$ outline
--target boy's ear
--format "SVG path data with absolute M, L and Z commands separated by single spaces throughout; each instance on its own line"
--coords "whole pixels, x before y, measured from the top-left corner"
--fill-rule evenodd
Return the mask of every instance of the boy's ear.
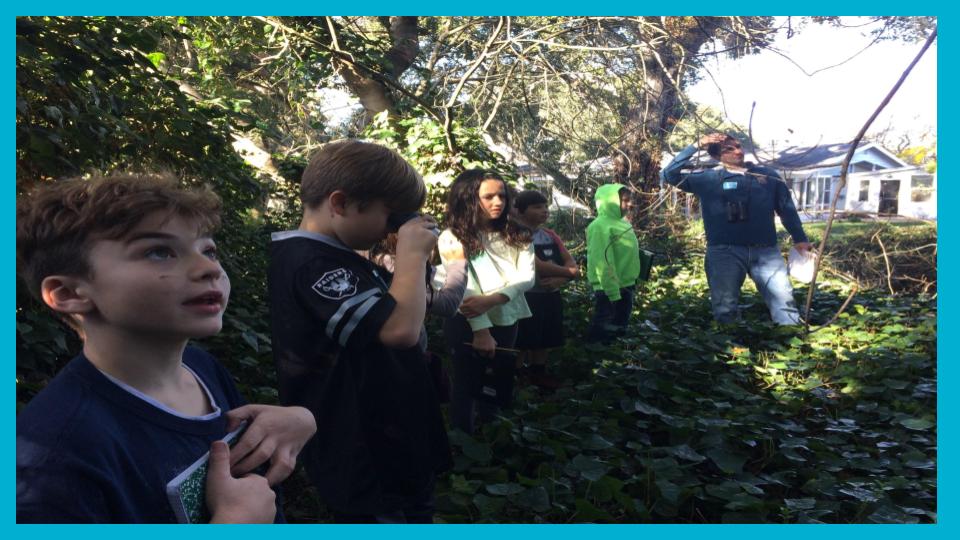
M 328 197 L 328 201 L 330 204 L 331 211 L 336 215 L 345 215 L 348 202 L 348 197 L 342 190 L 334 190 Z
M 43 302 L 54 311 L 65 314 L 81 314 L 89 312 L 95 308 L 95 304 L 87 293 L 86 282 L 82 279 L 70 276 L 53 275 L 43 279 L 40 290 Z

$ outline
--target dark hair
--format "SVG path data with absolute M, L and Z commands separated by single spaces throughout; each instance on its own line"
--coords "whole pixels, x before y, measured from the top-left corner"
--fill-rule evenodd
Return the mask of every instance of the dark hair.
M 531 234 L 527 228 L 509 219 L 509 212 L 512 202 L 512 198 L 506 182 L 499 174 L 481 169 L 470 169 L 457 176 L 451 185 L 447 201 L 446 211 L 449 227 L 463 246 L 465 256 L 470 259 L 482 251 L 481 238 L 481 209 L 479 197 L 479 187 L 484 180 L 497 180 L 504 184 L 505 199 L 504 209 L 500 216 L 488 223 L 488 231 L 500 233 L 507 244 L 516 247 L 521 247 L 529 243 Z
M 75 178 L 43 184 L 17 202 L 16 216 L 17 268 L 32 295 L 39 299 L 41 282 L 50 275 L 90 276 L 91 266 L 88 257 L 92 242 L 103 239 L 114 240 L 122 238 L 139 224 L 148 214 L 159 211 L 196 220 L 204 234 L 211 234 L 219 228 L 221 201 L 209 188 L 184 188 L 176 177 L 168 174 L 122 174 L 89 179 Z
M 534 190 L 528 190 L 521 192 L 517 195 L 515 204 L 518 211 L 521 213 L 525 212 L 528 207 L 532 205 L 547 204 L 547 199 L 541 192 Z
M 737 141 L 738 139 L 732 135 L 727 134 L 723 142 L 719 143 L 712 143 L 708 144 L 707 149 L 707 153 L 713 158 L 719 160 L 721 155 L 722 151 L 723 144 L 730 140 Z
M 398 233 L 394 232 L 390 232 L 386 236 L 371 247 L 367 252 L 367 257 L 370 261 L 386 270 L 392 274 L 395 272 L 395 266 L 397 251 Z M 434 296 L 436 291 L 433 286 L 433 265 L 429 257 L 426 263 L 425 280 L 428 308 L 432 305 Z
M 349 200 L 359 202 L 361 208 L 376 200 L 382 200 L 390 210 L 398 212 L 414 212 L 422 206 L 426 197 L 426 187 L 419 173 L 395 151 L 380 145 L 352 139 L 347 139 L 326 144 L 314 153 L 302 176 L 300 198 L 304 206 L 315 209 L 333 192 L 339 190 L 344 192 Z

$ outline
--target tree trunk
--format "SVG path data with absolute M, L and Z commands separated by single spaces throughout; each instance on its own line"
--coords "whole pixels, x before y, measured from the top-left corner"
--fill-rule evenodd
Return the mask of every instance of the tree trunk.
M 351 91 L 359 100 L 364 109 L 363 126 L 367 125 L 378 114 L 386 110 L 393 116 L 397 111 L 396 100 L 385 84 L 377 80 L 350 62 L 342 58 L 334 57 L 334 63 L 340 68 L 340 72 Z M 389 33 L 391 40 L 391 47 L 385 55 L 386 65 L 380 67 L 385 75 L 397 81 L 404 71 L 410 67 L 420 52 L 418 37 L 418 17 L 389 17 Z
M 675 81 L 681 81 L 683 73 L 689 66 L 689 60 L 711 36 L 714 24 L 688 17 L 670 17 L 663 26 L 674 38 L 663 48 L 655 51 L 659 57 L 649 56 L 646 63 L 646 87 L 638 105 L 629 110 L 623 112 L 625 120 L 623 128 L 626 135 L 613 154 L 614 177 L 617 182 L 631 187 L 640 192 L 639 205 L 641 209 L 652 207 L 659 190 L 659 174 L 664 146 L 671 125 L 675 123 L 681 100 Z M 639 212 L 637 224 L 642 225 L 646 220 L 647 212 Z

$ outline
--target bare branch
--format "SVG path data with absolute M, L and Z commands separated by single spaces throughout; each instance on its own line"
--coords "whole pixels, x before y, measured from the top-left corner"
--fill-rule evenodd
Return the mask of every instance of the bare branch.
M 872 123 L 893 97 L 913 69 L 936 38 L 938 29 L 935 27 L 918 53 L 904 71 L 901 76 L 857 134 L 851 143 L 848 151 L 841 165 L 841 174 L 831 206 L 830 213 L 819 248 L 819 253 L 824 253 L 826 245 L 836 212 L 836 207 L 839 199 L 839 195 L 846 183 L 849 165 L 860 141 Z M 805 312 L 806 325 L 809 331 L 809 316 L 816 285 L 817 274 L 823 259 L 817 258 L 815 263 L 814 276 L 810 284 L 806 301 Z

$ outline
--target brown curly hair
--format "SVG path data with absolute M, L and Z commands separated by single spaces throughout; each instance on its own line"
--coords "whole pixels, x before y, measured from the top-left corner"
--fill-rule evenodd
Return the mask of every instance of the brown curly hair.
M 486 232 L 500 233 L 508 245 L 520 248 L 531 242 L 530 230 L 509 218 L 509 210 L 513 204 L 511 191 L 503 178 L 495 172 L 478 169 L 470 169 L 458 175 L 451 184 L 446 207 L 447 222 L 449 227 L 463 246 L 465 256 L 469 259 L 482 252 L 481 235 L 483 231 L 481 218 L 482 212 L 479 197 L 480 184 L 486 180 L 497 180 L 504 184 L 505 198 L 503 211 L 499 217 L 488 222 Z

